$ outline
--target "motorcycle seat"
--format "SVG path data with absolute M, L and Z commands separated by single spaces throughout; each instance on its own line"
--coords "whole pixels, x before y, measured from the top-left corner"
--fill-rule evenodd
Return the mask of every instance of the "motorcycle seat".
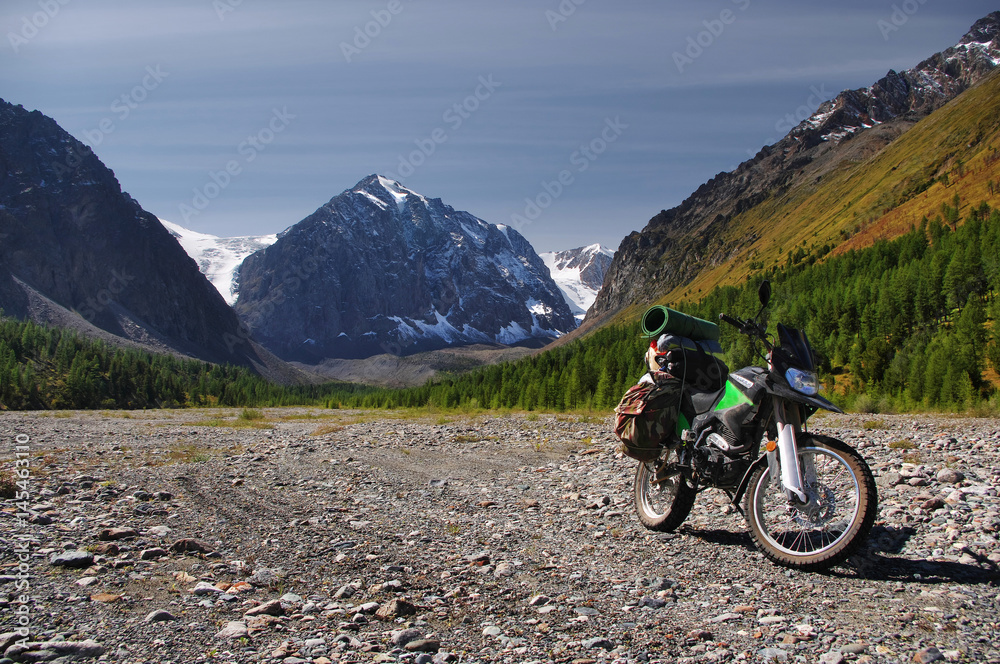
M 690 397 L 695 413 L 699 415 L 710 411 L 718 400 L 725 388 L 719 390 L 708 392 L 691 392 Z

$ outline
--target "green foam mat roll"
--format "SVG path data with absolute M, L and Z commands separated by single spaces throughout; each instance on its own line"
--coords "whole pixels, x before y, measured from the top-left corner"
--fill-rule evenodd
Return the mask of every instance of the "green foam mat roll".
M 641 324 L 643 335 L 647 337 L 657 337 L 664 333 L 673 334 L 695 340 L 718 340 L 720 335 L 719 328 L 717 324 L 682 313 L 661 305 L 654 305 L 642 315 Z

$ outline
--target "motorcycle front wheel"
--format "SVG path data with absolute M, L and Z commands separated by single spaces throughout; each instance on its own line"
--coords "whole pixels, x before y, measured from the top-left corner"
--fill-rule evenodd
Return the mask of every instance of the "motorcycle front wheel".
M 651 462 L 640 463 L 637 468 L 634 481 L 634 504 L 639 520 L 646 529 L 662 532 L 670 532 L 676 529 L 687 517 L 694 503 L 697 491 L 688 484 L 680 470 L 669 470 L 677 461 L 677 450 L 669 450 L 664 458 Z M 657 474 L 658 469 L 668 469 Z
M 853 448 L 834 438 L 816 435 L 803 435 L 799 441 L 799 463 L 808 500 L 806 504 L 790 501 L 780 486 L 771 476 L 767 464 L 758 468 L 751 478 L 745 498 L 744 510 L 754 542 L 767 558 L 783 566 L 806 570 L 825 569 L 845 559 L 865 540 L 871 530 L 877 511 L 877 494 L 874 479 L 866 462 Z

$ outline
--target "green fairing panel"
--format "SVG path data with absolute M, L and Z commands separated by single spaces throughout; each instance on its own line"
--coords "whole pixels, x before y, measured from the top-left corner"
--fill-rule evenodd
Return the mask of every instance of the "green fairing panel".
M 683 431 L 690 428 L 690 424 L 688 420 L 684 414 L 680 413 L 678 417 L 676 428 L 676 433 L 679 438 L 681 436 Z
M 715 412 L 720 411 L 739 405 L 752 403 L 750 399 L 742 392 L 732 380 L 726 382 L 723 398 L 715 408 Z

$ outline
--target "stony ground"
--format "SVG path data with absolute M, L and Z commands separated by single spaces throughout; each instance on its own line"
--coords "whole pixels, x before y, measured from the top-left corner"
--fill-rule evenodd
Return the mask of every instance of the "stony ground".
M 793 572 L 771 564 L 753 549 L 742 518 L 719 492 L 704 491 L 687 522 L 674 534 L 648 533 L 637 523 L 630 500 L 634 462 L 617 454 L 609 420 L 563 416 L 387 417 L 383 414 L 301 409 L 264 411 L 264 419 L 238 419 L 239 410 L 122 413 L 0 413 L 2 469 L 14 468 L 20 450 L 28 449 L 28 518 L 19 520 L 16 500 L 5 501 L 0 518 L 0 584 L 3 613 L 0 642 L 8 661 L 233 662 L 698 662 L 999 662 L 1000 421 L 906 416 L 828 416 L 814 421 L 814 430 L 839 437 L 860 449 L 879 480 L 880 515 L 863 552 L 826 574 Z M 17 641 L 18 618 L 31 630 L 28 640 Z

